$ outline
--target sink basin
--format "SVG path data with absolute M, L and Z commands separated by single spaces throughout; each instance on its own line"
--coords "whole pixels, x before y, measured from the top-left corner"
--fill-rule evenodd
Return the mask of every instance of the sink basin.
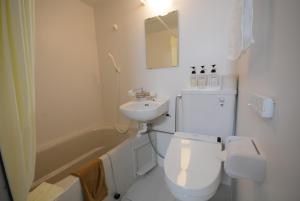
M 120 109 L 124 115 L 133 120 L 141 122 L 148 122 L 166 113 L 167 113 L 169 106 L 169 98 L 156 98 L 152 100 L 136 100 L 128 102 L 120 106 Z

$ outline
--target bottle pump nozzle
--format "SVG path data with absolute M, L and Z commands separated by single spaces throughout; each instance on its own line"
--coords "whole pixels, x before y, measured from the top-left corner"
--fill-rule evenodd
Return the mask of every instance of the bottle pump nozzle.
M 203 64 L 201 67 L 201 71 L 200 72 L 201 74 L 205 73 L 205 66 Z
M 196 67 L 194 66 L 190 67 L 192 68 L 192 72 L 190 73 L 195 74 L 196 74 Z
M 216 65 L 215 63 L 213 66 L 212 64 L 212 68 L 211 73 L 216 73 L 216 67 L 215 69 Z

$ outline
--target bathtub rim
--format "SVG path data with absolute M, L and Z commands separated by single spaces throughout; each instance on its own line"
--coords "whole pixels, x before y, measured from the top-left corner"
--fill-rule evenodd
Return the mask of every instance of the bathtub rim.
M 73 138 L 79 137 L 88 133 L 96 132 L 100 130 L 116 130 L 112 127 L 100 127 L 96 128 L 94 127 L 90 127 L 88 128 L 82 129 L 76 132 L 73 132 L 63 136 L 53 139 L 49 140 L 49 142 L 43 143 L 39 145 L 37 145 L 37 149 L 36 154 L 40 154 L 39 153 L 56 146 L 64 143 L 72 139 Z M 128 134 L 123 134 L 126 135 Z M 131 132 L 130 130 L 129 132 Z

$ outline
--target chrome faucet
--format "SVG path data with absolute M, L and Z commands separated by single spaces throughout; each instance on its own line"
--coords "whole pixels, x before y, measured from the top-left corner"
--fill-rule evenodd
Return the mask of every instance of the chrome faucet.
M 144 88 L 140 87 L 141 88 L 132 89 L 128 91 L 128 93 L 130 96 L 134 96 L 137 99 L 146 99 L 144 98 L 150 99 L 155 97 L 150 95 L 152 94 L 148 91 L 144 90 Z
M 135 97 L 138 99 L 146 98 L 150 96 L 150 92 L 146 91 L 142 88 L 135 93 Z

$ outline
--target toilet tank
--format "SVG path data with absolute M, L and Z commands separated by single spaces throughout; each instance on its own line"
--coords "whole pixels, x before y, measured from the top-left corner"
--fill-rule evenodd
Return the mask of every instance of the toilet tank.
M 182 99 L 180 111 L 179 122 L 179 130 L 184 132 L 188 132 L 197 133 L 203 135 L 208 135 L 220 137 L 224 140 L 225 138 L 234 134 L 235 114 L 236 90 L 229 89 L 219 90 L 187 89 L 182 91 Z

